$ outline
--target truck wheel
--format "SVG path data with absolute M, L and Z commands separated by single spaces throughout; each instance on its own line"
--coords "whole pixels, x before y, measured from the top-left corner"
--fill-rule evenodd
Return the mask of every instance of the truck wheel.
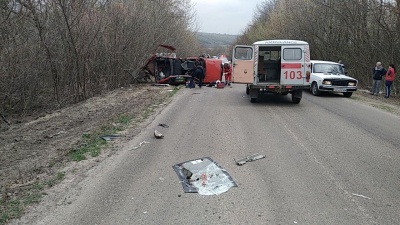
M 296 104 L 299 104 L 301 100 L 301 98 L 295 97 L 292 95 L 292 102 Z
M 313 82 L 311 87 L 311 91 L 314 96 L 316 96 L 320 95 L 320 91 L 318 89 L 317 83 L 315 82 Z
M 253 103 L 257 102 L 257 98 L 252 98 L 251 97 L 250 102 Z
M 246 87 L 246 95 L 249 95 L 250 91 L 250 89 L 247 85 Z
M 347 92 L 343 93 L 343 96 L 346 97 L 351 97 L 353 92 Z

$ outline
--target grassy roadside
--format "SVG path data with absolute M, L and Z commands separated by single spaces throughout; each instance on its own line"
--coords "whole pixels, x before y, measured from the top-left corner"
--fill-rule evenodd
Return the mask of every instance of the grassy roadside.
M 384 98 L 384 95 L 376 96 L 370 95 L 370 92 L 366 90 L 357 90 L 350 99 L 358 101 L 371 106 L 385 111 L 393 114 L 400 115 L 400 96 L 396 95 L 397 96 L 392 96 L 391 98 L 387 99 Z
M 93 131 L 89 133 L 85 133 L 81 135 L 81 139 L 75 148 L 71 149 L 69 153 L 65 157 L 64 161 L 80 161 L 99 156 L 104 148 L 109 147 L 110 143 L 103 139 L 102 137 L 108 135 L 118 135 L 119 132 L 135 127 L 147 119 L 156 112 L 158 108 L 165 104 L 163 103 L 175 95 L 178 91 L 180 87 L 176 87 L 160 98 L 154 100 L 151 105 L 145 108 L 138 114 L 131 114 L 127 113 L 118 115 L 103 124 L 99 126 Z M 37 180 L 16 186 L 11 184 L 6 187 L 2 187 L 0 194 L 0 225 L 2 225 L 13 219 L 20 218 L 24 213 L 27 207 L 31 205 L 38 204 L 46 194 L 46 190 L 58 184 L 65 178 L 66 174 L 60 171 L 64 168 L 57 168 L 55 174 L 50 174 L 46 180 Z M 50 162 L 49 167 L 53 167 L 55 165 Z

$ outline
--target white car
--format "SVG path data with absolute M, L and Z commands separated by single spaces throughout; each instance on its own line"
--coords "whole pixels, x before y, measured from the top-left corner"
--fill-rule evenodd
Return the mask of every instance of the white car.
M 311 60 L 310 88 L 311 93 L 316 96 L 321 94 L 321 92 L 330 92 L 343 93 L 343 97 L 349 97 L 357 90 L 357 86 L 358 82 L 355 78 L 350 77 L 345 74 L 343 64 L 338 63 L 329 61 Z

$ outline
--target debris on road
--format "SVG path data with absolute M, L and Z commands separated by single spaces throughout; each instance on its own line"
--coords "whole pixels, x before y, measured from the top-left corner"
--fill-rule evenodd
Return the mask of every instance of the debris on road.
M 135 150 L 139 148 L 144 144 L 147 144 L 151 142 L 143 141 L 139 143 L 139 146 L 136 146 L 131 149 L 131 150 Z
M 371 199 L 371 198 L 363 195 L 352 193 L 353 196 L 361 197 L 367 199 Z
M 154 136 L 158 139 L 160 139 L 164 138 L 164 135 L 160 132 L 156 130 L 154 132 Z
M 116 139 L 120 137 L 120 135 L 105 135 L 100 137 L 106 141 L 111 141 Z
M 171 85 L 167 84 L 161 84 L 155 83 L 151 85 L 154 86 L 166 86 L 167 87 Z
M 248 162 L 254 161 L 260 159 L 264 158 L 267 156 L 260 154 L 255 154 L 248 156 L 244 158 L 237 160 L 234 159 L 235 163 L 240 166 L 246 164 Z
M 161 123 L 157 126 L 165 127 L 163 128 L 168 128 L 169 126 L 167 124 Z
M 232 187 L 237 187 L 237 185 L 230 175 L 225 170 L 209 157 L 188 161 L 174 165 L 173 168 L 178 176 L 183 188 L 185 193 L 198 193 L 201 195 L 218 195 L 227 191 Z

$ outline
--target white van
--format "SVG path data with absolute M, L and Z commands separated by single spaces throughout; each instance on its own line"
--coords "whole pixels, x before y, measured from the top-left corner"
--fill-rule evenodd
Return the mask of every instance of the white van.
M 297 104 L 301 101 L 303 89 L 309 89 L 309 83 L 311 67 L 310 58 L 310 52 L 308 43 L 304 41 L 294 40 L 265 40 L 254 42 L 251 46 L 239 45 L 234 47 L 232 56 L 233 72 L 233 82 L 247 84 L 246 89 L 246 94 L 250 95 L 251 102 L 256 102 L 260 94 L 267 93 L 273 93 L 285 95 L 289 93 L 292 95 L 292 102 Z

